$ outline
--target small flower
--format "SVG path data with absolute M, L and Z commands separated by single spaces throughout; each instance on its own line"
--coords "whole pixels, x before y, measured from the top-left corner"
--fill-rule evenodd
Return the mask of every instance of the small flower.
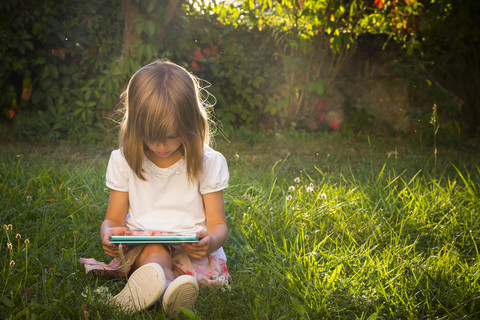
M 307 240 L 309 240 L 309 235 L 305 235 L 305 240 L 309 241 Z
M 312 183 L 311 182 L 309 186 L 312 188 L 314 188 L 314 184 Z
M 221 288 L 220 290 L 225 293 L 226 292 L 230 292 L 232 290 L 230 285 L 227 283 L 228 284 L 224 284 Z
M 19 239 L 17 240 L 21 239 L 21 235 L 17 233 L 16 235 L 16 239 Z
M 30 243 L 29 239 L 25 239 L 24 243 L 27 245 Z
M 330 126 L 333 130 L 339 130 L 340 126 L 339 122 L 335 121 L 337 120 L 332 120 L 334 121 L 331 121 Z
M 9 250 L 13 250 L 11 249 L 13 248 L 12 243 L 7 243 L 7 247 Z
M 290 191 L 294 191 L 295 190 L 295 186 L 290 186 L 288 190 Z
M 73 230 L 73 234 L 74 236 L 78 235 L 79 231 L 75 230 L 74 232 Z
M 10 263 L 10 267 L 13 267 L 15 265 L 15 261 L 13 260 L 11 260 Z
M 108 189 L 107 187 L 103 189 L 104 192 L 108 192 L 109 191 L 109 187 Z
M 12 224 L 10 224 L 7 226 L 8 230 L 6 231 L 11 231 L 13 228 Z
M 200 70 L 200 68 L 197 63 L 196 61 L 192 61 L 191 63 L 192 67 L 196 73 Z
M 293 197 L 290 195 L 289 194 L 286 198 L 287 201 L 291 201 Z
M 82 292 L 81 295 L 84 299 L 87 299 L 90 291 L 88 287 L 87 288 L 86 286 L 85 291 Z
M 249 200 L 251 199 L 250 195 L 246 194 L 244 196 L 244 200 L 250 201 Z
M 237 154 L 235 154 L 234 157 L 236 160 L 239 159 L 240 156 Z
M 8 117 L 11 119 L 13 119 L 15 115 L 15 110 L 11 109 L 9 109 L 8 112 Z
M 318 198 L 321 199 L 326 199 L 327 197 L 328 196 L 324 193 L 322 193 L 318 195 Z
M 5 231 L 8 231 L 8 227 L 5 223 L 3 226 L 3 227 Z
M 311 193 L 315 190 L 311 187 L 307 187 L 306 190 L 308 193 Z
M 294 180 L 294 181 L 296 184 L 300 183 L 300 178 L 298 177 L 297 176 Z
M 31 195 L 27 195 L 26 197 L 26 201 L 29 202 L 31 202 L 33 199 Z

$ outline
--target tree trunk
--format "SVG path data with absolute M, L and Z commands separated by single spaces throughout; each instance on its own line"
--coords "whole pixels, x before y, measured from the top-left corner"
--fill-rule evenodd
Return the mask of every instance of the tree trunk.
M 163 23 L 163 26 L 160 31 L 160 35 L 163 39 L 165 35 L 168 27 L 168 26 L 175 17 L 178 10 L 181 7 L 182 3 L 186 0 L 170 0 L 167 6 L 165 17 L 165 19 Z
M 134 44 L 140 37 L 136 31 L 134 20 L 135 16 L 140 13 L 140 9 L 138 5 L 135 0 L 123 0 L 122 5 L 123 12 L 124 18 L 124 32 L 123 45 L 123 49 L 131 53 L 135 52 L 134 48 Z

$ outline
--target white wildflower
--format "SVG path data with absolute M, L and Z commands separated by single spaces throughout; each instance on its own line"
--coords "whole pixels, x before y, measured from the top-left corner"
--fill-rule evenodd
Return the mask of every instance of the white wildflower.
M 224 276 L 219 276 L 221 277 L 212 277 L 213 280 L 215 280 L 216 285 L 220 286 L 220 290 L 223 292 L 230 292 L 231 290 L 228 279 Z
M 306 190 L 308 193 L 311 193 L 315 190 L 311 187 L 307 187 Z
M 31 195 L 27 195 L 26 198 L 26 202 L 31 202 L 33 199 Z
M 288 190 L 290 191 L 294 191 L 295 190 L 295 186 L 290 186 Z
M 300 183 L 300 178 L 298 177 L 297 176 L 294 180 L 294 181 L 296 184 Z
M 84 299 L 87 299 L 89 295 L 90 291 L 88 287 L 87 288 L 86 286 L 85 291 L 82 292 L 81 295 Z
M 326 199 L 327 197 L 328 196 L 324 193 L 322 193 L 318 195 L 318 198 L 321 199 Z
M 109 292 L 109 288 L 104 286 L 100 286 L 92 291 L 87 287 L 86 286 L 85 291 L 81 293 L 81 296 L 85 299 L 87 299 L 91 294 L 93 299 L 94 300 L 102 300 L 107 301 L 113 298 L 113 295 Z
M 293 197 L 290 195 L 289 194 L 286 198 L 287 201 L 291 201 Z

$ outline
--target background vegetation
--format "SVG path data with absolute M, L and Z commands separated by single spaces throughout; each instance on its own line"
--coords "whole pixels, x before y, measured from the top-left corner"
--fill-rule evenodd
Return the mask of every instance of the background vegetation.
M 395 58 L 409 84 L 413 114 L 409 118 L 425 123 L 417 132 L 426 130 L 433 105 L 437 105 L 442 126 L 448 128 L 439 132 L 452 136 L 478 134 L 479 102 L 478 28 L 475 27 L 480 5 L 473 1 L 386 0 L 364 1 L 264 0 L 214 4 L 210 2 L 173 0 L 75 1 L 53 1 L 7 0 L 1 2 L 0 85 L 3 93 L 0 98 L 2 135 L 45 140 L 69 139 L 82 142 L 103 143 L 104 133 L 115 127 L 111 119 L 120 94 L 132 73 L 142 65 L 156 58 L 166 58 L 181 64 L 213 85 L 208 89 L 216 98 L 215 114 L 226 130 L 242 127 L 266 130 L 282 128 L 297 128 L 317 131 L 326 130 L 369 131 L 368 117 L 360 107 L 345 102 L 338 107 L 347 116 L 344 125 L 323 124 L 322 110 L 329 88 L 349 85 L 341 82 L 352 68 L 348 63 L 355 54 L 360 39 L 377 36 L 375 51 L 395 44 L 405 47 L 403 53 Z M 353 68 L 360 70 L 366 66 L 361 63 Z M 318 118 L 313 128 L 308 122 Z

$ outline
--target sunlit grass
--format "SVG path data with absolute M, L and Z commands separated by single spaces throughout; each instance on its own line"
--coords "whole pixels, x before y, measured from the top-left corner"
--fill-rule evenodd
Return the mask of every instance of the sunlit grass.
M 219 141 L 217 148 L 227 156 L 232 177 L 225 195 L 229 238 L 225 248 L 232 277 L 231 291 L 203 288 L 196 306 L 198 319 L 317 319 L 321 318 L 356 319 L 477 319 L 480 315 L 480 269 L 478 264 L 480 237 L 480 170 L 475 164 L 476 153 L 460 156 L 454 151 L 449 158 L 441 149 L 434 164 L 432 150 L 390 144 L 386 146 L 374 139 L 355 141 L 335 135 L 291 140 L 278 137 L 253 144 L 239 141 L 229 144 Z M 80 147 L 77 152 L 75 148 L 49 147 L 35 155 L 28 146 L 8 146 L 1 151 L 0 184 L 1 225 L 0 248 L 0 318 L 107 318 L 165 318 L 159 307 L 128 317 L 106 307 L 103 302 L 122 288 L 122 282 L 86 275 L 78 260 L 80 256 L 109 261 L 100 248 L 99 227 L 104 217 L 108 196 L 103 177 L 110 150 Z

